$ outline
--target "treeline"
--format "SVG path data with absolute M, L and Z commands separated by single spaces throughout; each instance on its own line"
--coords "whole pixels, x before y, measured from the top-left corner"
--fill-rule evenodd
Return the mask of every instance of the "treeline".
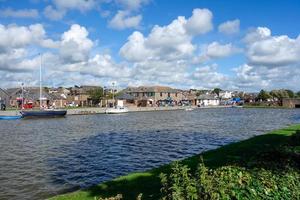
M 284 98 L 300 98 L 300 91 L 296 93 L 291 90 L 287 89 L 280 89 L 278 90 L 273 90 L 269 91 L 261 90 L 258 95 L 257 97 L 259 100 L 266 101 L 271 99 L 275 101 L 278 100 L 280 101 L 281 100 Z

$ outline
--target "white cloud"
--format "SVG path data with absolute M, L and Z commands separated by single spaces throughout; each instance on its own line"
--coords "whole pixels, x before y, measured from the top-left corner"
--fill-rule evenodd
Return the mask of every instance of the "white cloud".
M 190 34 L 195 35 L 207 33 L 213 29 L 212 19 L 213 15 L 211 11 L 207 9 L 194 9 L 193 11 L 193 15 L 187 20 L 186 25 L 186 29 Z
M 44 9 L 44 13 L 45 17 L 46 17 L 51 20 L 61 20 L 64 16 L 66 13 L 66 11 L 65 10 L 61 10 L 53 8 L 50 4 L 49 6 L 48 6 Z
M 78 10 L 82 12 L 84 12 L 92 9 L 96 7 L 97 1 L 95 0 L 53 0 L 53 2 L 58 9 L 63 10 Z
M 247 34 L 245 38 L 246 44 L 246 53 L 248 60 L 251 65 L 260 65 L 272 67 L 277 67 L 300 63 L 300 34 L 297 38 L 293 39 L 285 35 L 275 36 L 271 36 L 271 31 L 267 28 L 263 28 L 259 27 L 254 31 Z
M 141 15 L 131 16 L 129 12 L 125 11 L 118 11 L 116 15 L 109 21 L 109 26 L 112 28 L 122 30 L 122 29 L 131 28 L 137 28 L 139 25 L 142 19 L 142 17 Z
M 236 53 L 242 52 L 241 51 L 241 50 L 230 43 L 226 44 L 223 45 L 215 41 L 216 42 L 213 42 L 206 47 L 204 55 L 201 55 L 205 57 L 205 58 L 212 59 L 226 57 L 227 57 Z
M 39 16 L 38 10 L 34 9 L 24 9 L 16 10 L 9 8 L 4 9 L 0 10 L 0 15 L 1 17 L 5 17 L 10 18 L 8 17 L 15 18 L 38 18 Z
M 126 78 L 130 77 L 131 72 L 129 68 L 127 66 L 123 66 L 114 62 L 112 58 L 109 54 L 96 54 L 93 58 L 89 59 L 85 66 L 84 66 L 80 72 L 83 74 L 86 74 L 101 78 L 106 78 L 106 77 L 122 79 L 120 78 Z
M 262 66 L 259 67 L 246 64 L 244 64 L 233 70 L 236 72 L 236 77 L 233 79 L 236 87 L 241 88 L 248 90 L 254 90 L 259 91 L 257 90 L 264 89 L 269 90 L 281 88 L 288 88 L 297 91 L 299 90 L 300 78 L 299 80 L 300 74 L 300 65 L 294 66 L 287 66 L 276 68 L 270 68 Z
M 225 75 L 218 72 L 217 69 L 218 66 L 215 64 L 211 65 L 208 65 L 200 67 L 198 67 L 192 72 L 191 77 L 194 81 L 193 82 L 194 85 L 199 88 L 216 88 L 214 87 L 226 88 L 229 80 L 229 79 L 230 78 Z
M 127 43 L 123 45 L 123 46 L 120 50 L 120 54 L 126 59 L 130 61 L 136 62 L 141 61 L 148 57 L 151 57 L 152 55 L 152 50 L 145 47 L 145 39 L 142 33 L 135 31 L 134 33 L 129 36 L 128 41 Z
M 40 43 L 44 38 L 45 36 L 45 31 L 42 25 L 40 24 L 36 24 L 28 26 L 29 27 L 23 26 L 11 25 L 5 26 L 1 24 L 0 25 L 0 53 L 2 52 L 9 51 L 15 48 L 15 49 L 22 48 L 27 45 Z
M 123 57 L 129 61 L 133 62 L 149 60 L 176 60 L 184 58 L 191 56 L 196 48 L 192 43 L 193 37 L 198 34 L 202 34 L 211 29 L 211 12 L 205 9 L 195 9 L 192 16 L 188 19 L 182 16 L 180 16 L 176 19 L 172 21 L 168 26 L 164 26 L 155 25 L 147 37 L 145 37 L 141 32 L 134 32 L 128 39 L 127 43 L 120 49 L 120 53 Z M 196 23 L 196 19 L 203 22 L 200 23 Z M 210 17 L 206 16 L 210 14 Z
M 141 8 L 141 6 L 146 4 L 150 1 L 148 0 L 115 0 L 116 2 L 116 4 L 120 4 L 124 9 L 129 10 L 137 10 Z
M 63 33 L 61 38 L 60 55 L 65 59 L 70 62 L 74 62 L 85 61 L 89 56 L 90 51 L 93 46 L 93 42 L 88 38 L 88 31 L 83 27 L 77 24 L 73 24 L 69 30 Z
M 240 26 L 240 20 L 238 19 L 234 19 L 236 20 L 229 21 L 223 22 L 225 23 L 220 24 L 218 28 L 219 32 L 226 34 L 234 34 L 239 32 Z

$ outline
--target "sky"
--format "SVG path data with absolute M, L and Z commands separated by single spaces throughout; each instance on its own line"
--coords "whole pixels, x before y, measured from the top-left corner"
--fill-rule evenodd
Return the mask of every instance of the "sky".
M 51 87 L 81 85 L 90 85 L 109 86 L 114 82 L 118 87 L 163 85 L 184 89 L 211 89 L 217 87 L 228 90 L 237 90 L 253 92 L 262 89 L 268 90 L 284 88 L 296 91 L 300 90 L 300 0 L 272 1 L 251 0 L 247 1 L 233 0 L 223 1 L 217 0 L 61 0 L 0 0 L 0 88 L 19 87 L 23 83 L 27 86 L 39 86 L 39 68 L 42 64 L 43 85 Z

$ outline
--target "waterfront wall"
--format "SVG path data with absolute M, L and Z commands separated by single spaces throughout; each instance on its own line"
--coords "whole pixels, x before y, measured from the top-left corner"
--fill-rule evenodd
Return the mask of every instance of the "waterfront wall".
M 282 100 L 282 105 L 283 107 L 294 108 L 300 108 L 300 98 L 287 98 Z

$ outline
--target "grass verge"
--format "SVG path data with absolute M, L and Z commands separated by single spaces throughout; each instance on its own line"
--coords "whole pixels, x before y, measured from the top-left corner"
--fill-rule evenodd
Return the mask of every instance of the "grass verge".
M 284 157 L 291 154 L 274 154 L 269 152 L 277 152 L 278 148 L 284 148 L 292 141 L 300 140 L 297 136 L 295 139 L 295 133 L 300 133 L 300 125 L 294 125 L 289 127 L 274 131 L 267 134 L 258 136 L 239 142 L 227 145 L 224 146 L 215 150 L 208 151 L 192 157 L 182 160 L 181 164 L 189 167 L 192 171 L 196 171 L 197 167 L 199 164 L 199 156 L 203 157 L 203 161 L 206 167 L 213 169 L 217 169 L 226 166 L 239 166 L 245 168 L 251 168 L 253 162 L 258 163 L 262 162 L 262 164 L 258 166 L 256 164 L 255 168 L 265 168 L 268 164 L 275 168 L 279 167 L 281 170 L 285 170 L 285 165 L 288 165 L 290 157 Z M 118 194 L 122 194 L 124 200 L 134 200 L 140 193 L 144 194 L 142 200 L 159 199 L 160 197 L 161 182 L 159 176 L 162 173 L 169 174 L 172 172 L 171 165 L 166 165 L 144 172 L 132 173 L 87 189 L 53 197 L 54 200 L 64 200 L 68 199 L 77 200 L 83 200 L 93 199 L 101 197 L 105 198 L 106 197 L 116 196 Z M 292 156 L 296 156 L 296 166 L 288 166 L 289 170 L 294 170 L 296 175 L 299 176 L 300 154 L 300 150 L 299 145 L 294 145 L 289 151 L 292 149 Z M 266 169 L 271 171 L 272 173 L 273 169 Z

